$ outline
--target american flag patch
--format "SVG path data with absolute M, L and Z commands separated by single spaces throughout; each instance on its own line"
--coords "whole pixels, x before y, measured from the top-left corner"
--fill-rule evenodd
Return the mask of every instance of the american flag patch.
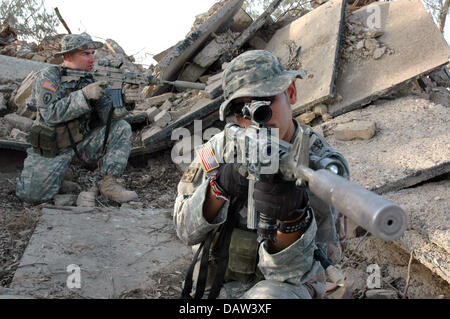
M 49 90 L 54 93 L 56 93 L 58 89 L 58 88 L 59 87 L 54 84 L 48 81 L 45 81 L 42 86 L 42 88 Z
M 209 144 L 206 145 L 197 150 L 197 154 L 199 157 L 202 163 L 205 172 L 209 172 L 219 167 L 220 165 L 218 162 L 216 157 L 212 148 Z

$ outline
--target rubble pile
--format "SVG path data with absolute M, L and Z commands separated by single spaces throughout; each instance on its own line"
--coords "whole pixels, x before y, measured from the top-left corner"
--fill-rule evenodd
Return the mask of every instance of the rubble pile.
M 328 0 L 315 0 L 311 13 L 303 12 L 296 17 L 288 16 L 276 22 L 269 16 L 281 1 L 274 1 L 259 19 L 253 20 L 242 8 L 243 0 L 221 0 L 214 4 L 208 12 L 197 16 L 192 28 L 183 40 L 154 56 L 158 64 L 147 69 L 138 64 L 113 40 L 107 39 L 103 48 L 96 51 L 96 60 L 122 61 L 121 70 L 152 75 L 166 81 L 178 80 L 205 83 L 205 90 L 178 89 L 168 85 L 123 86 L 124 100 L 129 113 L 125 118 L 133 128 L 132 158 L 144 154 L 151 154 L 170 149 L 176 141 L 171 140 L 172 132 L 178 128 L 194 129 L 194 120 L 202 120 L 202 131 L 217 123 L 219 107 L 223 100 L 222 73 L 225 66 L 234 57 L 245 50 L 262 49 L 270 51 L 289 69 L 304 69 L 307 78 L 297 81 L 298 101 L 293 107 L 293 115 L 303 124 L 307 124 L 327 138 L 332 146 L 346 156 L 352 169 L 352 179 L 361 185 L 380 194 L 387 194 L 408 207 L 412 225 L 403 239 L 395 244 L 406 252 L 415 251 L 419 260 L 445 281 L 450 282 L 448 246 L 443 238 L 446 228 L 439 233 L 439 240 L 431 239 L 431 231 L 420 231 L 419 219 L 423 219 L 423 207 L 404 199 L 410 194 L 404 190 L 437 178 L 438 185 L 445 184 L 450 170 L 448 147 L 448 121 L 450 102 L 450 75 L 448 64 L 450 49 L 419 0 L 389 2 Z M 15 32 L 7 25 L 3 25 L 0 34 L 0 61 L 8 72 L 0 72 L 0 148 L 23 150 L 28 148 L 28 134 L 36 114 L 29 101 L 34 72 L 48 65 L 62 63 L 53 53 L 60 51 L 59 42 L 63 35 L 47 38 L 38 45 L 18 41 Z M 378 5 L 382 16 L 381 25 L 375 28 L 368 23 L 366 5 Z M 449 197 L 432 195 L 439 200 L 439 209 L 430 210 L 450 225 L 442 214 L 442 207 L 450 207 Z M 349 227 L 350 239 L 357 236 L 356 227 Z M 417 250 L 420 245 L 427 245 L 432 253 Z M 426 187 L 416 189 L 420 196 L 426 197 Z M 413 18 L 403 19 L 404 12 L 409 12 Z M 438 264 L 435 255 L 445 261 Z M 178 165 L 182 171 L 186 166 Z

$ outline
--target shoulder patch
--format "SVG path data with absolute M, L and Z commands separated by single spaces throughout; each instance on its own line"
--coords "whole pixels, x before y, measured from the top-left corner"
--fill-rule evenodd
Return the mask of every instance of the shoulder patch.
M 190 167 L 188 168 L 187 168 L 182 177 L 181 181 L 185 183 L 192 183 L 199 169 L 200 168 Z
M 208 142 L 196 151 L 201 161 L 204 171 L 208 173 L 209 172 L 219 167 L 220 166 L 212 148 L 210 144 Z
M 54 93 L 56 93 L 58 89 L 58 86 L 48 81 L 45 81 L 42 86 L 42 88 L 46 89 Z

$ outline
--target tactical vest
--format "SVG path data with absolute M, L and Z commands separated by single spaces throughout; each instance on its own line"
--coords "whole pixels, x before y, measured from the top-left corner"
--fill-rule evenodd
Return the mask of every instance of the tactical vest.
M 88 123 L 90 117 L 83 115 L 82 117 L 54 126 L 46 125 L 39 112 L 37 109 L 36 120 L 30 131 L 30 142 L 35 153 L 48 158 L 54 158 L 62 151 L 70 147 L 75 148 L 76 144 L 82 141 L 89 132 L 90 131 Z M 93 82 L 88 79 L 82 79 L 78 81 L 62 82 L 61 85 L 66 91 L 66 97 L 73 92 L 79 90 Z

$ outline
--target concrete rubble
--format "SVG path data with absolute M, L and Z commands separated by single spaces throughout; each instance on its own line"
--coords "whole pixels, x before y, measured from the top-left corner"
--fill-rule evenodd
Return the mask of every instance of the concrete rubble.
M 445 282 L 450 283 L 450 221 L 446 215 L 450 208 L 449 180 L 450 166 L 449 134 L 450 102 L 450 72 L 448 66 L 450 48 L 419 0 L 403 0 L 391 2 L 331 0 L 314 2 L 314 10 L 276 22 L 266 17 L 262 23 L 252 19 L 242 8 L 243 0 L 220 0 L 207 12 L 198 16 L 186 38 L 153 57 L 159 63 L 146 69 L 137 63 L 112 39 L 106 40 L 104 48 L 97 50 L 97 59 L 122 60 L 121 70 L 149 74 L 168 81 L 180 80 L 205 83 L 205 90 L 176 89 L 169 86 L 124 86 L 124 102 L 129 113 L 125 118 L 133 127 L 132 159 L 145 154 L 156 154 L 177 145 L 172 151 L 179 152 L 182 148 L 190 157 L 194 142 L 172 140 L 173 132 L 180 127 L 195 131 L 194 121 L 202 120 L 201 133 L 213 125 L 218 126 L 218 109 L 223 100 L 222 73 L 227 63 L 240 52 L 253 49 L 264 49 L 272 52 L 289 69 L 303 69 L 307 75 L 305 79 L 297 80 L 298 102 L 293 107 L 293 114 L 298 120 L 324 135 L 329 143 L 346 157 L 350 166 L 352 181 L 403 206 L 408 213 L 410 223 L 404 236 L 389 246 L 408 254 L 413 252 L 418 261 Z M 11 285 L 15 293 L 36 297 L 112 298 L 134 289 L 167 265 L 191 253 L 175 239 L 172 229 L 167 235 L 160 230 L 171 228 L 169 211 L 152 211 L 135 209 L 75 208 L 76 199 L 69 190 L 65 195 L 57 195 L 54 208 L 45 208 Z M 59 42 L 63 35 L 47 38 L 38 45 L 19 41 L 9 25 L 3 25 L 0 36 L 0 148 L 24 151 L 29 147 L 28 135 L 36 113 L 29 101 L 34 73 L 49 65 L 63 62 L 52 55 L 59 50 Z M 76 297 L 64 291 L 65 269 L 76 256 L 83 259 L 82 269 L 86 271 L 91 281 Z M 369 299 L 395 299 L 402 296 L 389 290 L 373 289 L 361 294 Z M 88 239 L 71 231 L 66 218 L 72 223 L 97 228 Z M 376 6 L 381 13 L 381 25 L 374 27 L 370 24 L 368 5 Z M 343 289 L 331 293 L 329 298 L 351 298 L 351 291 Z M 358 226 L 348 221 L 349 240 L 358 236 Z M 350 287 L 364 289 L 363 285 L 353 280 Z M 187 165 L 179 163 L 178 168 L 183 171 Z M 119 235 L 112 236 L 110 231 L 120 231 Z M 163 255 L 164 248 L 174 253 Z M 202 143 L 202 135 L 194 139 Z

